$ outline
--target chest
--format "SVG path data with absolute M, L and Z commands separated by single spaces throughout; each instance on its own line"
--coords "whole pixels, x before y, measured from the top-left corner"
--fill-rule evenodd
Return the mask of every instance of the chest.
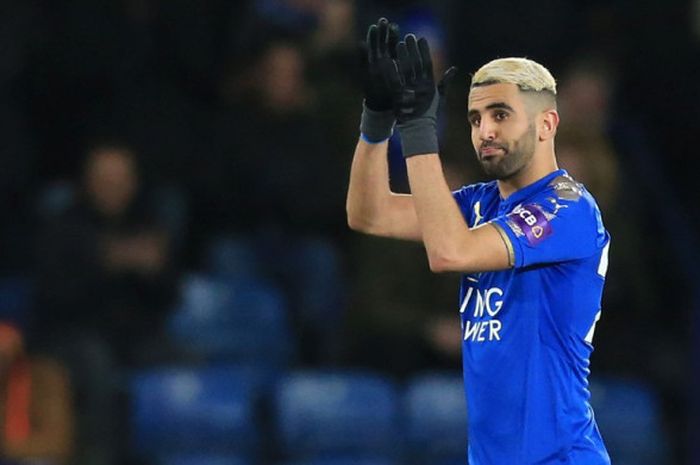
M 512 209 L 512 205 L 508 202 L 501 199 L 497 192 L 492 192 L 473 200 L 467 208 L 465 215 L 469 227 L 473 228 L 486 223 L 500 216 L 508 214 Z
M 514 338 L 523 339 L 516 334 L 536 334 L 540 314 L 542 309 L 541 298 L 537 284 L 538 274 L 531 272 L 523 273 L 517 270 L 511 269 L 500 271 L 463 275 L 461 279 L 459 309 L 464 343 L 500 343 L 506 338 Z

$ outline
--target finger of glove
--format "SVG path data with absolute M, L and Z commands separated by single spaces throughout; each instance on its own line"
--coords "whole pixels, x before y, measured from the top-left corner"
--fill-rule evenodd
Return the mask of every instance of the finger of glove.
M 382 62 L 382 75 L 388 88 L 395 92 L 399 91 L 403 87 L 403 83 L 398 63 L 394 60 L 386 60 Z
M 397 59 L 397 52 L 396 48 L 399 41 L 399 28 L 398 24 L 394 23 L 390 23 L 388 30 L 388 37 L 387 42 L 388 50 L 389 54 L 392 59 Z
M 378 29 L 378 55 L 380 58 L 385 57 L 389 55 L 388 43 L 389 33 L 389 26 L 387 18 L 380 18 L 377 25 Z
M 423 77 L 423 66 L 421 62 L 421 59 L 417 44 L 415 35 L 411 34 L 408 34 L 405 39 L 406 47 L 408 54 L 410 66 L 412 67 L 413 74 L 415 79 L 419 77 Z
M 428 41 L 424 38 L 420 38 L 417 44 L 417 52 L 420 57 L 420 61 L 422 65 L 421 70 L 420 76 L 427 79 L 433 79 L 433 66 L 429 48 Z
M 398 70 L 403 78 L 404 82 L 408 84 L 415 82 L 415 76 L 413 68 L 407 47 L 406 42 L 402 41 L 397 44 L 397 54 Z
M 459 68 L 452 66 L 447 70 L 446 70 L 438 84 L 438 91 L 441 96 L 444 96 L 449 85 L 455 76 Z
M 378 35 L 377 26 L 373 24 L 369 27 L 367 35 L 366 43 L 368 48 L 367 53 L 368 63 L 372 64 L 376 62 L 378 58 Z

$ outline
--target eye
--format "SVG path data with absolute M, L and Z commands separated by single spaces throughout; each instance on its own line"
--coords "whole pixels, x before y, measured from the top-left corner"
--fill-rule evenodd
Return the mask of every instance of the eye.
M 495 112 L 494 117 L 494 119 L 497 121 L 502 121 L 506 119 L 507 119 L 508 115 L 509 114 L 503 111 L 502 111 Z
M 469 120 L 470 125 L 474 127 L 478 127 L 480 125 L 481 121 L 481 117 L 479 116 L 472 116 Z

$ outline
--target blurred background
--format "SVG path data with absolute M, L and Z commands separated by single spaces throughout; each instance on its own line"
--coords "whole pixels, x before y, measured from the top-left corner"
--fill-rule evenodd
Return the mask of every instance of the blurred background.
M 0 424 L 0 463 L 204 465 L 380 465 L 465 464 L 466 420 L 461 374 L 457 275 L 431 275 L 421 246 L 360 236 L 345 226 L 344 198 L 361 109 L 363 75 L 359 44 L 369 24 L 386 15 L 406 32 L 428 37 L 438 70 L 455 63 L 460 69 L 440 126 L 444 170 L 452 187 L 483 179 L 471 148 L 465 108 L 470 73 L 495 57 L 526 56 L 547 65 L 558 80 L 561 125 L 557 139 L 558 161 L 595 194 L 613 238 L 602 317 L 595 333 L 591 388 L 598 421 L 616 465 L 700 463 L 698 411 L 693 399 L 700 390 L 700 299 L 695 268 L 698 262 L 698 154 L 700 2 L 609 0 L 472 1 L 266 0 L 1 0 L 0 5 Z M 389 153 L 394 190 L 408 191 L 405 168 L 395 139 Z

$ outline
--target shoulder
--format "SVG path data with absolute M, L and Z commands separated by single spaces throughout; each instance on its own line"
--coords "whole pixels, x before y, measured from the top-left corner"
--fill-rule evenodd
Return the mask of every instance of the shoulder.
M 565 173 L 555 177 L 548 183 L 544 192 L 544 193 L 555 196 L 558 199 L 574 202 L 585 201 L 590 195 L 583 185 L 572 178 L 569 174 Z
M 547 212 L 556 216 L 563 214 L 568 216 L 574 214 L 582 217 L 596 220 L 600 218 L 600 213 L 599 208 L 595 200 L 583 184 L 578 182 L 567 174 L 563 174 L 551 180 L 544 189 L 537 194 L 533 200 L 540 205 Z
M 565 222 L 597 238 L 596 242 L 600 248 L 606 240 L 607 234 L 604 227 L 600 210 L 594 198 L 582 183 L 578 182 L 568 174 L 563 174 L 552 179 L 543 191 L 537 195 L 537 203 L 541 206 L 544 213 L 550 221 Z
M 567 174 L 563 174 L 554 178 L 537 192 L 516 206 L 506 217 L 505 221 L 517 236 L 526 236 L 532 244 L 538 243 L 550 236 L 574 238 L 579 241 L 583 238 L 597 248 L 602 248 L 607 240 L 607 233 L 602 222 L 600 211 L 593 197 L 582 184 L 577 182 Z

